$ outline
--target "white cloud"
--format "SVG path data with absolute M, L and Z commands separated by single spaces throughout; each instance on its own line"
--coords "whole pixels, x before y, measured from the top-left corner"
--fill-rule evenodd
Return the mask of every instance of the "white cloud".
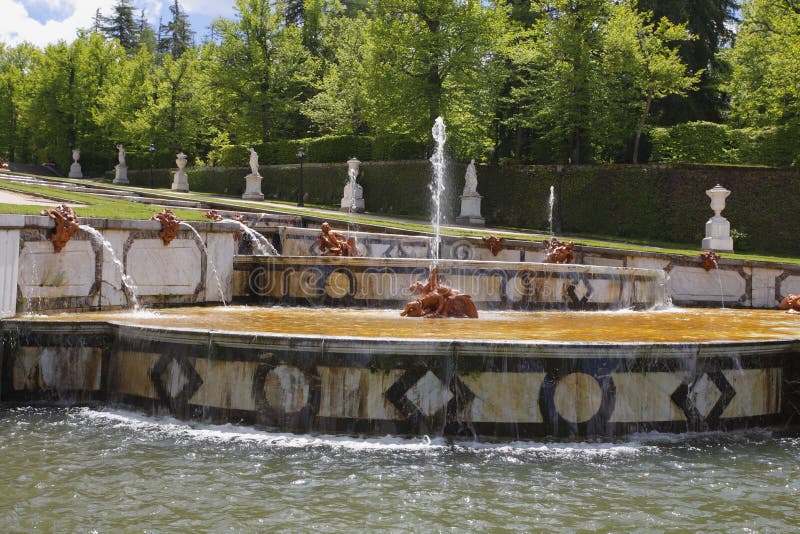
M 40 47 L 62 40 L 69 42 L 75 40 L 78 29 L 92 27 L 97 9 L 105 16 L 110 15 L 116 0 L 0 0 L 0 13 L 2 17 L 0 25 L 0 41 L 13 46 L 26 40 Z M 235 15 L 234 0 L 180 0 L 180 4 L 188 14 L 193 28 L 199 35 L 212 19 L 220 16 L 230 18 Z M 133 3 L 137 20 L 143 7 L 147 20 L 154 25 L 158 24 L 160 17 L 169 17 L 168 7 L 174 0 L 136 0 Z

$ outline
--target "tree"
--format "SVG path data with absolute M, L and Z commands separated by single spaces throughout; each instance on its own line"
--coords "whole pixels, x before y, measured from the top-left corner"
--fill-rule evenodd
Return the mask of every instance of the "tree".
M 181 6 L 178 0 L 173 0 L 173 2 L 169 7 L 171 18 L 168 24 L 159 24 L 159 35 L 157 48 L 160 53 L 165 54 L 169 54 L 175 59 L 179 58 L 188 50 L 193 47 L 193 32 L 191 31 L 188 16 Z
M 581 163 L 591 160 L 591 138 L 597 118 L 598 88 L 603 76 L 599 68 L 599 54 L 609 3 L 605 0 L 556 0 L 531 2 L 534 22 L 529 30 L 520 33 L 503 52 L 510 59 L 513 71 L 520 73 L 518 86 L 512 89 L 511 97 L 519 102 L 518 112 L 509 119 L 517 127 L 534 129 L 552 152 L 547 158 L 562 162 Z
M 303 114 L 309 118 L 316 131 L 325 134 L 362 134 L 369 131 L 365 111 L 369 106 L 367 86 L 364 65 L 367 44 L 365 31 L 366 19 L 363 14 L 357 18 L 341 17 L 332 21 L 324 42 L 324 47 L 333 49 L 332 61 L 326 62 L 323 77 L 314 84 L 317 93 L 306 101 L 303 106 Z
M 130 0 L 117 0 L 117 2 L 112 8 L 113 14 L 108 17 L 100 17 L 100 24 L 99 28 L 109 39 L 117 39 L 129 54 L 134 53 L 140 42 L 140 28 L 134 17 L 133 8 L 130 4 Z
M 445 117 L 451 124 L 454 118 L 463 125 L 476 123 L 468 118 L 476 115 L 485 95 L 475 89 L 490 81 L 483 75 L 492 50 L 501 33 L 506 13 L 475 0 L 455 2 L 448 0 L 389 0 L 372 3 L 374 18 L 369 26 L 368 78 L 374 103 L 370 122 L 376 130 L 410 134 L 421 137 L 428 133 L 436 118 L 447 113 L 461 115 Z M 487 122 L 483 122 L 484 136 L 488 138 Z
M 11 48 L 0 42 L 0 148 L 0 153 L 12 161 L 16 161 L 18 156 L 25 156 L 20 150 L 24 150 L 26 134 L 21 119 L 21 115 L 26 106 L 26 101 L 31 90 L 29 74 L 40 60 L 41 52 L 28 43 L 24 43 Z
M 679 56 L 691 74 L 700 74 L 700 80 L 696 90 L 682 95 L 675 95 L 664 98 L 659 108 L 662 124 L 669 124 L 699 120 L 718 122 L 722 120 L 727 108 L 727 98 L 723 91 L 724 82 L 728 74 L 729 68 L 720 51 L 733 42 L 734 36 L 732 29 L 740 1 L 735 0 L 639 0 L 638 7 L 643 13 L 652 12 L 652 20 L 658 21 L 665 17 L 672 23 L 685 25 L 688 31 L 695 37 L 681 42 L 678 48 Z
M 239 13 L 237 20 L 219 19 L 214 23 L 215 32 L 219 35 L 219 42 L 208 42 L 203 53 L 209 90 L 225 108 L 226 115 L 229 119 L 231 138 L 237 142 L 248 143 L 304 133 L 307 128 L 307 121 L 300 113 L 300 109 L 318 69 L 318 63 L 302 45 L 300 31 L 296 26 L 283 24 L 284 3 L 266 0 L 236 0 L 236 6 Z
M 612 89 L 609 93 L 624 97 L 618 104 L 618 109 L 627 103 L 639 108 L 639 117 L 636 125 L 632 161 L 637 164 L 641 134 L 650 115 L 653 102 L 671 95 L 684 95 L 695 88 L 700 79 L 701 73 L 690 73 L 678 54 L 678 44 L 691 39 L 684 24 L 674 25 L 664 17 L 656 24 L 648 23 L 651 14 L 637 11 L 635 1 L 624 1 L 612 5 L 604 37 L 603 50 L 603 71 L 607 74 L 606 83 L 611 85 Z
M 741 126 L 773 126 L 793 124 L 800 125 L 800 72 L 797 67 L 797 58 L 800 53 L 800 4 L 793 0 L 779 0 L 775 1 L 753 0 L 744 4 L 743 19 L 738 32 L 736 45 L 727 55 L 732 65 L 732 78 L 728 87 L 731 95 L 732 118 Z

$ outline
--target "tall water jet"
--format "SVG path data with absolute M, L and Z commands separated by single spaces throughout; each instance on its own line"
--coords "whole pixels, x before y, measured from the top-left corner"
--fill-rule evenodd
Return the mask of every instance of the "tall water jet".
M 434 152 L 430 159 L 433 166 L 433 179 L 430 185 L 433 203 L 432 224 L 434 232 L 434 238 L 432 244 L 432 269 L 436 267 L 439 259 L 439 251 L 441 240 L 440 232 L 441 218 L 441 198 L 445 188 L 444 177 L 445 179 L 445 158 L 444 147 L 446 140 L 446 128 L 442 118 L 438 116 L 432 129 L 432 136 L 436 144 Z
M 553 214 L 555 202 L 555 193 L 554 186 L 551 184 L 550 188 L 548 204 L 548 223 L 549 233 L 551 236 L 554 235 L 553 228 Z

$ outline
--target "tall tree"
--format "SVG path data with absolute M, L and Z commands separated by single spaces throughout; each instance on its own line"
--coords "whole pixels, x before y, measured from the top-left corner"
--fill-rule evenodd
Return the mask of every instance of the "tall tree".
M 609 20 L 605 31 L 603 47 L 603 60 L 604 84 L 609 90 L 606 94 L 614 95 L 615 103 L 607 102 L 603 108 L 613 119 L 610 124 L 625 125 L 624 114 L 619 112 L 627 106 L 638 110 L 632 155 L 632 162 L 637 164 L 641 136 L 650 114 L 653 102 L 671 95 L 684 95 L 695 88 L 700 79 L 701 72 L 690 73 L 678 54 L 678 47 L 684 42 L 691 39 L 684 24 L 673 24 L 665 17 L 656 23 L 648 22 L 652 14 L 637 11 L 635 0 L 617 2 L 611 7 Z
M 8 47 L 0 42 L 0 153 L 12 161 L 16 161 L 18 157 L 24 158 L 25 144 L 27 135 L 21 118 L 31 91 L 30 73 L 40 60 L 41 55 L 38 49 L 27 43 L 20 44 L 15 47 Z
M 302 134 L 307 129 L 307 120 L 299 113 L 303 100 L 318 69 L 318 63 L 302 45 L 300 29 L 293 25 L 284 25 L 284 3 L 267 0 L 236 0 L 237 20 L 219 19 L 213 24 L 220 41 L 206 44 L 204 55 L 209 89 L 220 102 L 224 102 L 230 114 L 232 140 L 243 143 L 258 141 L 265 142 L 272 138 Z
M 797 62 L 800 52 L 800 3 L 794 0 L 752 0 L 744 4 L 743 19 L 737 35 L 736 46 L 726 54 L 734 67 L 730 85 L 732 117 L 740 126 L 773 126 L 791 124 L 800 125 L 800 73 Z
M 163 54 L 169 53 L 174 59 L 180 58 L 187 50 L 193 47 L 193 33 L 191 30 L 188 15 L 177 0 L 173 0 L 173 3 L 169 7 L 171 17 L 168 23 L 159 25 L 158 51 Z
M 476 0 L 453 2 L 449 0 L 389 0 L 372 3 L 374 18 L 370 23 L 369 79 L 375 104 L 371 121 L 374 128 L 422 136 L 429 132 L 437 116 L 458 112 L 461 124 L 470 124 L 469 116 L 477 113 L 476 108 L 481 106 L 486 95 L 473 90 L 490 81 L 483 75 L 492 50 L 500 35 L 506 19 L 504 11 L 495 9 Z M 444 119 L 451 122 L 458 117 L 451 116 Z M 419 105 L 409 105 L 410 101 Z
M 729 68 L 719 52 L 732 42 L 734 37 L 732 29 L 740 2 L 736 0 L 639 0 L 638 5 L 641 12 L 653 12 L 653 20 L 660 20 L 665 17 L 675 24 L 685 24 L 688 31 L 696 38 L 683 41 L 679 48 L 679 56 L 687 66 L 689 73 L 700 74 L 698 89 L 684 95 L 668 96 L 656 109 L 661 116 L 661 123 L 668 124 L 697 120 L 720 122 L 725 113 L 727 106 L 727 99 L 722 87 L 727 76 Z
M 535 130 L 552 150 L 551 158 L 562 162 L 583 163 L 591 160 L 591 137 L 597 117 L 597 91 L 602 75 L 599 69 L 599 53 L 609 5 L 608 0 L 543 0 L 531 2 L 535 21 L 531 29 L 517 38 L 505 52 L 512 62 L 514 69 L 523 72 L 519 86 L 512 89 L 512 98 L 519 100 L 519 113 L 512 118 L 517 125 Z
M 108 38 L 117 39 L 129 54 L 135 52 L 139 45 L 140 41 L 140 29 L 139 25 L 135 19 L 132 6 L 129 0 L 118 0 L 112 8 L 112 15 L 107 17 L 101 16 L 101 23 L 99 28 Z

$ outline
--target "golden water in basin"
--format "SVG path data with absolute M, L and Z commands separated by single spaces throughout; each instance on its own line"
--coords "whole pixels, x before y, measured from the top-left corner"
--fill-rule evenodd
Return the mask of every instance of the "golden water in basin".
M 168 328 L 190 328 L 208 331 L 227 331 L 309 336 L 346 336 L 366 338 L 401 338 L 500 341 L 622 343 L 634 342 L 657 343 L 686 343 L 732 341 L 759 341 L 800 339 L 800 315 L 791 315 L 779 310 L 679 309 L 642 312 L 626 311 L 604 312 L 548 312 L 480 311 L 480 319 L 429 319 L 400 317 L 398 310 L 230 306 L 226 307 L 191 307 L 138 311 L 75 313 L 54 315 L 20 316 L 18 320 L 99 321 Z

